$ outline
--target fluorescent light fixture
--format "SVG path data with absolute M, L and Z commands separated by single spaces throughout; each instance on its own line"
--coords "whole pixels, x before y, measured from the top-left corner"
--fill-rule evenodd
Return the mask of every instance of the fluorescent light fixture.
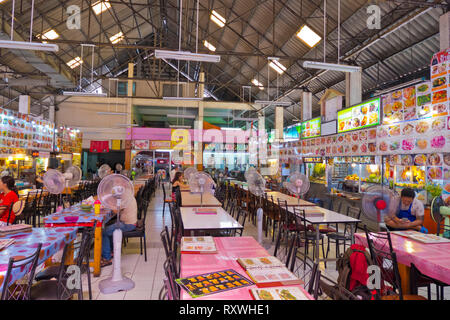
M 264 90 L 264 88 L 262 84 L 263 83 L 261 83 L 256 79 L 254 79 L 250 82 L 256 86 L 258 86 L 260 90 Z
M 234 128 L 222 127 L 221 130 L 236 131 L 242 131 L 242 129 L 240 128 Z
M 108 1 L 110 0 L 102 0 L 104 1 L 99 1 L 93 4 L 92 7 L 92 8 L 96 15 L 98 15 L 107 10 L 111 7 L 111 5 Z
M 216 23 L 219 27 L 224 27 L 227 20 L 218 13 L 214 10 L 213 9 L 210 17 L 212 21 Z
M 120 123 L 116 124 L 116 126 L 121 127 L 137 127 L 140 125 L 136 124 L 125 124 Z
M 265 105 L 286 106 L 291 106 L 292 104 L 291 102 L 277 101 L 267 101 L 257 100 L 253 103 Z
M 272 61 L 268 65 L 278 73 L 281 74 L 285 72 L 287 68 L 278 61 L 278 59 L 268 58 Z
M 60 49 L 59 48 L 57 44 L 40 43 L 32 42 L 20 41 L 0 40 L 0 48 L 14 49 L 21 50 L 25 50 L 46 51 L 56 52 Z
M 169 125 L 170 128 L 174 128 L 185 129 L 190 129 L 193 127 L 186 125 Z
M 205 47 L 209 49 L 209 50 L 214 52 L 215 50 L 216 52 L 216 47 L 214 46 L 206 40 L 204 40 L 203 43 Z
M 115 44 L 123 40 L 124 38 L 124 36 L 122 32 L 120 32 L 110 37 L 109 39 L 113 45 L 114 44 Z
M 297 37 L 301 40 L 311 48 L 312 48 L 318 43 L 319 43 L 322 38 L 319 35 L 306 25 L 303 25 L 298 33 L 297 32 Z
M 183 60 L 190 61 L 209 62 L 216 63 L 220 62 L 220 56 L 218 55 L 202 54 L 194 53 L 187 51 L 177 51 L 159 50 L 155 50 L 155 58 L 160 59 L 168 59 Z
M 78 56 L 66 63 L 71 69 L 73 69 L 79 66 L 83 63 L 83 60 Z
M 325 70 L 329 70 L 347 72 L 359 72 L 361 71 L 361 67 L 357 66 L 344 65 L 340 64 L 336 64 L 326 63 L 311 61 L 306 61 L 302 64 L 304 68 L 309 68 Z
M 88 92 L 79 92 L 63 91 L 63 95 L 68 96 L 84 96 L 101 97 L 106 97 L 107 95 L 106 93 L 102 93 Z
M 167 118 L 171 118 L 188 119 L 196 119 L 197 116 L 193 115 L 184 115 L 170 114 L 166 114 Z
M 116 115 L 125 116 L 128 114 L 125 112 L 97 112 L 97 114 L 102 115 Z
M 157 149 L 154 151 L 159 152 L 173 152 L 173 150 L 169 149 Z
M 191 100 L 198 101 L 203 100 L 203 98 L 191 97 L 163 97 L 163 100 Z

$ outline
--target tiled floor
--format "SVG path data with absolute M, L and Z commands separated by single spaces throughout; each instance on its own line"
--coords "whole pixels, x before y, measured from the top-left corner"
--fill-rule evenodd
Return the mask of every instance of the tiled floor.
M 166 224 L 168 227 L 171 223 L 170 218 L 170 214 L 167 206 L 163 217 L 162 201 L 163 197 L 162 189 L 158 189 L 149 206 L 146 222 L 147 248 L 147 263 L 144 259 L 144 255 L 140 255 L 139 239 L 130 239 L 126 247 L 122 248 L 122 273 L 133 280 L 135 284 L 135 288 L 129 291 L 112 294 L 102 294 L 99 290 L 98 285 L 100 281 L 109 277 L 112 271 L 112 266 L 103 268 L 101 276 L 97 278 L 92 277 L 92 292 L 94 300 L 157 300 L 160 291 L 163 285 L 164 272 L 163 269 L 163 263 L 165 259 L 165 255 L 160 238 L 160 233 Z M 326 270 L 322 263 L 319 268 L 328 276 L 333 279 L 337 279 L 337 273 L 334 262 L 328 262 Z M 257 237 L 257 229 L 252 223 L 247 221 L 243 235 Z M 88 299 L 87 286 L 87 279 L 83 278 L 83 286 L 85 299 Z M 268 253 L 273 253 L 273 247 L 268 237 L 264 242 L 268 247 Z M 450 296 L 450 288 L 446 287 L 445 295 L 448 300 Z M 426 296 L 426 290 L 419 289 L 419 294 Z M 334 247 L 331 245 L 330 254 L 334 254 Z M 435 298 L 435 288 L 433 288 L 433 298 Z

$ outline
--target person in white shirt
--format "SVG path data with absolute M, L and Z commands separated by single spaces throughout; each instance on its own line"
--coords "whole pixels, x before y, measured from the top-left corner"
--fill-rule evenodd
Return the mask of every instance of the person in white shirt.
M 424 215 L 424 207 L 422 203 L 415 196 L 415 191 L 409 188 L 404 188 L 401 193 L 401 197 L 397 214 L 394 216 L 384 218 L 386 225 L 389 230 L 404 230 L 411 229 L 426 233 L 428 231 L 423 227 Z
M 176 165 L 170 172 L 170 182 L 171 180 L 172 182 L 175 177 L 175 175 L 178 171 L 178 167 Z

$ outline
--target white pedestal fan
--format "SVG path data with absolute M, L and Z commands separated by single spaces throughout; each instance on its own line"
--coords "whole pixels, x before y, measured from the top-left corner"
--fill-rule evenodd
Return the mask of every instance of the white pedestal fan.
M 112 169 L 111 168 L 108 164 L 102 164 L 98 170 L 98 174 L 100 178 L 101 179 L 102 179 L 108 175 L 109 174 L 110 174 Z
M 197 173 L 198 172 L 197 169 L 193 167 L 188 167 L 190 168 L 186 168 L 183 173 L 184 174 L 184 178 L 188 181 L 189 181 L 193 174 Z
M 204 172 L 196 172 L 190 176 L 189 182 L 190 188 L 191 193 L 200 193 L 201 201 L 201 208 L 203 205 L 203 194 L 206 193 L 214 194 L 214 190 L 215 184 L 211 176 Z
M 362 204 L 363 212 L 368 219 L 372 221 L 377 223 L 378 227 L 384 226 L 384 218 L 387 216 L 393 216 L 396 214 L 400 201 L 400 197 L 390 189 L 388 187 L 384 187 L 380 185 L 373 185 L 368 188 L 364 194 L 362 200 Z
M 285 185 L 288 190 L 288 191 L 297 196 L 298 200 L 298 205 L 300 205 L 300 198 L 306 194 L 309 191 L 310 187 L 310 182 L 307 176 L 301 173 L 297 172 L 292 174 L 288 177 L 288 181 L 286 181 Z
M 260 199 L 264 196 L 265 192 L 265 187 L 266 181 L 255 169 L 251 170 L 250 169 L 244 173 L 248 184 L 249 191 Z M 258 206 L 257 211 L 257 223 L 258 237 L 257 242 L 267 249 L 271 247 L 271 243 L 263 243 L 263 236 L 262 238 L 263 230 L 263 210 L 260 201 L 258 201 L 257 206 Z
M 82 172 L 80 168 L 75 166 L 70 166 L 64 174 L 54 169 L 49 169 L 45 174 L 43 178 L 44 187 L 46 188 L 49 193 L 57 195 L 61 195 L 65 188 L 73 187 L 78 184 L 81 180 Z
M 132 183 L 127 177 L 119 174 L 110 174 L 100 181 L 97 192 L 98 197 L 102 204 L 106 207 L 117 212 L 117 220 L 116 224 L 118 225 L 120 221 L 120 210 L 126 207 L 133 200 L 134 194 L 133 195 L 134 189 Z M 104 294 L 109 294 L 133 289 L 135 285 L 132 280 L 123 276 L 121 270 L 121 256 L 122 234 L 122 230 L 118 228 L 113 232 L 113 244 L 114 252 L 112 276 L 104 280 L 100 281 L 99 286 L 100 291 Z

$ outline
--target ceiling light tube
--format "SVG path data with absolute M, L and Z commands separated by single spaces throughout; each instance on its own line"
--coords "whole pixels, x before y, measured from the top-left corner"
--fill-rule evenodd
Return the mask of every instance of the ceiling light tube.
M 210 17 L 212 21 L 216 23 L 219 27 L 224 27 L 227 20 L 218 13 L 214 10 L 213 9 Z
M 360 72 L 362 69 L 358 66 L 354 66 L 338 64 L 325 63 L 313 61 L 304 61 L 303 63 L 303 67 L 305 68 L 309 68 L 325 70 L 329 70 L 347 72 Z
M 216 63 L 220 62 L 221 55 L 202 54 L 194 53 L 187 51 L 177 51 L 159 50 L 155 50 L 155 58 L 160 59 L 170 59 L 190 61 L 207 62 Z
M 192 127 L 193 126 L 183 125 L 169 125 L 170 128 L 174 128 L 185 129 L 191 129 Z
M 14 49 L 21 50 L 26 50 L 45 51 L 56 52 L 60 49 L 59 48 L 57 44 L 42 43 L 30 42 L 20 41 L 0 40 L 0 48 Z
M 281 74 L 285 72 L 287 68 L 278 61 L 279 60 L 272 59 L 272 60 L 269 64 L 269 66 L 273 69 L 278 73 Z

